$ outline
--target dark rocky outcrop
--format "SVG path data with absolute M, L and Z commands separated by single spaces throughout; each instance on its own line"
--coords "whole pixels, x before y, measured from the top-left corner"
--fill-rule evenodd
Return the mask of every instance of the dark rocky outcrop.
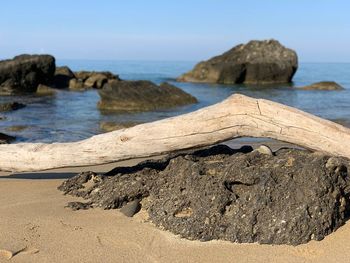
M 47 55 L 22 55 L 14 57 L 13 59 L 0 61 L 0 94 L 4 94 L 9 95 L 14 94 L 31 93 L 36 92 L 37 88 L 39 84 L 43 84 L 47 85 L 51 82 L 55 71 L 55 60 L 53 56 Z
M 325 90 L 329 91 L 338 90 L 344 90 L 344 88 L 340 85 L 337 83 L 333 81 L 323 81 L 321 82 L 313 83 L 313 84 L 306 86 L 300 87 L 297 89 L 308 90 Z
M 51 95 L 55 93 L 55 89 L 85 90 L 93 88 L 100 89 L 109 81 L 114 80 L 120 80 L 118 76 L 108 71 L 94 72 L 96 71 L 83 71 L 73 72 L 68 66 L 55 67 L 55 58 L 50 55 L 21 55 L 15 57 L 12 59 L 0 61 L 0 95 L 7 95 L 33 93 L 37 92 L 40 95 Z
M 13 136 L 8 135 L 0 132 L 0 144 L 7 144 L 15 140 L 16 138 Z
M 105 76 L 106 78 L 111 79 L 119 79 L 119 76 L 112 73 L 108 71 L 76 71 L 75 74 L 76 78 L 82 80 L 84 82 L 90 77 L 96 74 L 101 74 Z
M 99 72 L 93 71 L 80 71 L 74 72 L 70 70 L 66 65 L 62 67 L 57 67 L 56 69 L 53 87 L 58 88 L 68 88 L 71 90 L 82 91 L 95 88 L 96 89 L 101 89 L 105 83 L 111 80 L 120 80 L 118 76 L 108 71 L 103 71 Z
M 102 71 L 98 72 L 94 71 L 83 71 L 73 72 L 68 66 L 56 67 L 54 57 L 49 55 L 21 55 L 11 59 L 0 61 L 0 95 L 7 95 L 31 93 L 37 92 L 40 95 L 51 95 L 55 93 L 55 89 L 68 89 L 75 90 L 100 89 L 108 82 L 113 80 L 115 81 L 120 80 L 118 75 L 116 75 L 108 71 Z
M 10 102 L 6 103 L 0 103 L 0 112 L 7 112 L 16 110 L 24 108 L 27 105 L 17 102 Z
M 53 86 L 56 88 L 67 88 L 69 87 L 69 83 L 71 79 L 75 78 L 75 76 L 74 74 L 69 67 L 65 66 L 61 66 L 63 67 L 57 67 L 55 71 L 54 77 L 54 81 Z
M 108 71 L 94 72 L 96 71 L 77 71 L 79 72 L 75 72 L 76 79 L 75 81 L 71 81 L 69 85 L 69 88 L 73 90 L 81 90 L 93 88 L 98 89 L 102 89 L 103 85 L 110 81 L 115 80 L 120 80 L 119 76 L 112 73 Z
M 245 147 L 238 151 L 225 146 L 216 146 L 209 149 L 181 153 L 162 160 L 144 162 L 132 167 L 118 167 L 103 175 L 87 172 L 82 173 L 64 182 L 59 188 L 67 194 L 86 198 L 86 203 L 73 202 L 68 205 L 74 209 L 86 209 L 92 207 L 107 209 L 121 208 L 135 200 L 140 200 L 144 210 L 148 212 L 150 220 L 159 227 L 189 239 L 207 240 L 220 239 L 234 242 L 280 244 L 290 244 L 295 245 L 305 243 L 311 240 L 320 240 L 334 231 L 343 224 L 349 215 L 350 193 L 349 160 L 296 149 L 282 149 L 270 155 L 252 151 L 251 147 Z
M 100 89 L 102 88 L 104 84 L 108 82 L 108 78 L 104 75 L 99 73 L 96 73 L 88 78 L 84 83 L 86 86 L 98 89 Z
M 159 86 L 149 81 L 124 81 L 114 80 L 107 83 L 104 86 L 99 92 L 101 99 L 98 105 L 100 109 L 106 110 L 123 111 L 146 111 L 172 107 L 185 105 L 195 103 L 197 102 L 196 98 L 176 87 L 167 83 L 160 84 Z
M 281 45 L 278 41 L 274 40 L 257 41 L 253 40 L 245 44 L 241 44 L 228 51 L 223 54 L 197 64 L 194 69 L 184 74 L 178 78 L 179 81 L 230 84 L 240 83 L 255 84 L 263 84 L 284 83 L 291 82 L 292 78 L 298 67 L 298 61 L 296 52 Z

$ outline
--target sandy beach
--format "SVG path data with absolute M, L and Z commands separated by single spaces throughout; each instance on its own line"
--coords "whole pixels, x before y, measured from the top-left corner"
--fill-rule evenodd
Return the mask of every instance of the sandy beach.
M 82 211 L 73 211 L 64 207 L 69 202 L 78 198 L 63 195 L 57 188 L 63 181 L 78 172 L 89 170 L 100 172 L 107 171 L 119 165 L 135 165 L 140 160 L 132 160 L 111 164 L 92 167 L 59 169 L 35 173 L 12 174 L 0 172 L 0 250 L 10 250 L 16 254 L 8 261 L 4 255 L 4 251 L 0 252 L 0 262 L 172 262 L 347 262 L 350 256 L 350 245 L 347 241 L 350 235 L 350 227 L 348 223 L 320 242 L 314 241 L 307 244 L 294 247 L 283 245 L 236 244 L 220 241 L 201 242 L 182 239 L 170 233 L 158 229 L 150 223 L 145 221 L 145 214 L 143 210 L 132 218 L 126 217 L 117 210 L 107 210 L 93 209 Z M 266 143 L 276 149 L 286 145 L 271 141 Z M 230 146 L 240 146 L 243 142 L 230 142 Z

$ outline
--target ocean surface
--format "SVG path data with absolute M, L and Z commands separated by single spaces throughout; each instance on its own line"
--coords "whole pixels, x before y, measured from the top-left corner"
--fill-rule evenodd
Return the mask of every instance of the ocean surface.
M 299 68 L 293 80 L 293 84 L 261 87 L 253 87 L 241 85 L 229 85 L 178 83 L 175 78 L 193 67 L 196 62 L 167 61 L 112 61 L 80 60 L 59 60 L 55 63 L 59 66 L 68 65 L 73 71 L 82 70 L 109 71 L 119 75 L 122 79 L 133 80 L 150 80 L 156 83 L 167 81 L 181 88 L 198 99 L 199 104 L 152 112 L 124 114 L 103 114 L 96 107 L 99 97 L 97 90 L 78 92 L 60 90 L 55 96 L 0 96 L 0 102 L 15 101 L 27 104 L 26 108 L 8 113 L 0 113 L 0 119 L 5 116 L 6 120 L 0 120 L 0 132 L 16 136 L 18 142 L 64 142 L 81 140 L 103 132 L 100 128 L 100 122 L 148 122 L 193 111 L 218 102 L 235 93 L 239 93 L 258 98 L 264 98 L 292 106 L 327 119 L 333 120 L 350 125 L 350 63 L 300 63 Z M 295 87 L 307 85 L 317 81 L 335 81 L 344 87 L 345 91 L 306 91 L 294 89 Z M 13 131 L 12 126 L 26 126 L 25 130 Z

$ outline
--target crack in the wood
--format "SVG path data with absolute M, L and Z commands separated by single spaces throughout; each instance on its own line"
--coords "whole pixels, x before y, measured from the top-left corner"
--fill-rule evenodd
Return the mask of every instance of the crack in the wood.
M 263 118 L 259 118 L 258 116 L 262 116 L 266 117 L 266 116 L 262 114 L 259 104 L 257 104 L 259 109 L 260 115 L 250 114 L 249 115 L 252 119 L 256 119 L 269 124 L 275 126 L 279 128 L 279 134 L 283 135 L 283 130 L 286 129 L 299 129 L 310 133 L 315 134 L 315 133 L 324 138 L 328 140 L 335 141 L 335 140 L 329 137 L 322 134 L 316 130 L 315 131 L 300 127 L 281 125 L 278 124 L 271 119 L 265 120 Z M 152 139 L 155 140 L 162 140 L 171 139 L 175 138 L 186 137 L 203 134 L 209 134 L 229 129 L 236 127 L 252 127 L 258 129 L 259 129 L 259 124 L 253 121 L 256 127 L 254 127 L 251 125 L 244 125 L 242 124 L 229 126 L 227 127 L 212 131 L 204 132 L 193 133 L 185 135 L 175 136 L 166 137 L 158 139 Z M 245 116 L 248 114 L 233 114 L 233 116 Z M 235 138 L 239 136 L 239 132 L 237 130 Z M 265 131 L 265 133 L 274 133 L 274 131 Z M 207 119 L 210 120 L 216 120 L 214 119 Z M 227 117 L 229 116 L 228 114 Z M 245 135 L 248 136 L 250 135 Z
M 255 101 L 257 102 L 257 105 L 260 115 L 262 115 L 261 108 L 260 107 L 259 100 Z
M 267 120 L 265 120 L 256 116 L 255 117 L 253 113 L 252 115 L 250 115 L 251 118 L 260 120 L 261 121 L 267 123 L 271 125 L 273 125 L 281 129 L 283 127 L 281 126 L 272 120 L 271 119 Z M 265 115 L 260 115 L 263 116 Z M 259 114 L 258 116 L 260 116 Z
M 271 119 L 267 120 L 265 120 L 256 116 L 251 115 L 252 118 L 257 119 L 261 121 L 275 126 L 279 128 L 280 129 L 279 133 L 281 134 L 283 133 L 283 129 L 298 129 L 311 133 L 315 133 L 325 138 L 330 140 L 335 141 L 335 140 L 321 133 L 317 130 L 311 130 L 301 127 L 286 125 L 280 125 L 275 122 Z M 262 116 L 264 116 L 263 114 Z
M 158 141 L 159 140 L 163 140 L 179 138 L 194 136 L 199 135 L 209 134 L 225 130 L 237 127 L 253 127 L 250 125 L 245 125 L 241 124 L 243 125 L 234 125 L 219 129 L 215 130 L 216 131 L 203 132 L 199 132 L 188 134 L 176 136 L 165 137 L 161 138 L 153 139 L 147 139 L 150 140 L 154 140 Z

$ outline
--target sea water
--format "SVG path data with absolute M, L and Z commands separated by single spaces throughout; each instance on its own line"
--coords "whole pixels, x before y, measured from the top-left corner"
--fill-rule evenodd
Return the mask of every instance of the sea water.
M 107 61 L 85 60 L 57 60 L 57 66 L 67 65 L 74 71 L 83 70 L 110 71 L 127 80 L 148 80 L 158 83 L 168 81 L 196 97 L 199 101 L 197 104 L 152 112 L 122 114 L 118 113 L 104 113 L 99 111 L 97 107 L 99 96 L 97 90 L 90 90 L 82 92 L 59 90 L 55 96 L 0 96 L 0 102 L 17 101 L 27 104 L 26 108 L 7 113 L 0 113 L 6 120 L 0 120 L 0 132 L 16 136 L 18 142 L 64 142 L 81 140 L 103 132 L 100 128 L 100 122 L 112 122 L 121 123 L 130 122 L 143 123 L 161 119 L 193 111 L 218 102 L 235 93 L 239 93 L 258 98 L 264 98 L 292 106 L 324 118 L 341 122 L 350 126 L 350 63 L 300 63 L 299 68 L 291 84 L 267 86 L 224 85 L 210 84 L 181 83 L 175 81 L 176 77 L 189 70 L 194 66 L 196 62 L 170 61 Z M 311 84 L 319 81 L 335 81 L 344 87 L 344 91 L 309 91 L 299 90 L 294 87 Z M 13 126 L 26 126 L 24 130 L 17 131 L 8 130 Z

